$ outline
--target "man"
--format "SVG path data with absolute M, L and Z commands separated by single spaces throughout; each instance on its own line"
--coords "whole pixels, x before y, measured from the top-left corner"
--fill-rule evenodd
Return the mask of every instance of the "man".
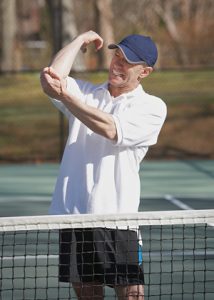
M 114 49 L 113 55 L 109 70 L 108 83 L 96 85 L 69 77 L 70 72 L 74 59 L 81 48 L 84 52 L 90 43 L 94 43 L 96 50 L 100 50 L 103 45 L 103 40 L 98 34 L 90 30 L 80 35 L 58 53 L 53 60 L 50 66 L 44 69 L 41 74 L 41 83 L 44 91 L 52 100 L 56 107 L 62 111 L 69 119 L 69 133 L 50 210 L 50 214 L 82 214 L 89 213 L 98 214 L 107 213 L 112 214 L 137 212 L 140 198 L 140 184 L 138 172 L 140 163 L 148 151 L 149 146 L 155 144 L 166 116 L 166 106 L 162 100 L 143 91 L 140 81 L 150 74 L 157 59 L 157 49 L 151 38 L 140 35 L 130 35 L 117 44 L 109 45 L 109 49 Z M 103 285 L 105 284 L 115 288 L 117 295 L 119 299 L 144 299 L 144 282 L 142 266 L 133 253 L 138 251 L 137 237 L 135 232 L 98 229 L 84 232 L 72 232 L 63 231 L 61 235 L 61 251 L 65 254 L 60 256 L 60 280 L 72 283 L 79 299 L 103 299 Z M 118 257 L 112 246 L 120 234 L 119 256 L 123 257 L 124 249 L 129 249 L 126 259 L 131 269 L 131 276 L 126 276 L 127 269 L 124 263 L 116 264 Z M 78 245 L 86 239 L 92 242 L 89 247 L 102 254 L 95 258 L 89 255 L 90 249 L 85 257 L 82 253 L 86 243 L 78 249 Z M 100 251 L 100 244 L 95 241 L 101 238 L 105 239 Z M 84 266 L 93 262 L 93 270 Z M 107 253 L 106 248 L 112 249 L 111 254 Z M 76 252 L 71 259 L 71 253 Z M 115 274 L 121 268 L 119 274 Z

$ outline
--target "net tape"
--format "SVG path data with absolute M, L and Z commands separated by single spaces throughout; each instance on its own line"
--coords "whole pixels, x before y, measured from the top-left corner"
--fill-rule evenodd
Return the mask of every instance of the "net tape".
M 5 217 L 0 218 L 0 232 L 7 231 L 36 230 L 51 229 L 74 228 L 103 227 L 117 227 L 128 226 L 131 228 L 132 226 L 149 225 L 162 225 L 197 224 L 208 224 L 214 227 L 214 210 L 190 210 L 186 211 L 164 211 L 142 212 L 127 214 L 102 214 L 98 215 L 94 214 L 68 215 L 61 215 L 29 217 Z

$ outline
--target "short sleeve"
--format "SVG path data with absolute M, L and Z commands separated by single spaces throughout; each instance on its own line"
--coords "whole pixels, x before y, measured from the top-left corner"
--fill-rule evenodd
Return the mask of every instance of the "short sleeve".
M 121 112 L 113 114 L 114 119 L 117 131 L 117 140 L 116 145 L 127 147 L 133 147 L 150 146 L 155 144 L 165 119 L 167 111 L 165 103 L 161 99 L 154 97 L 150 97 L 153 98 L 143 103 L 138 102 L 132 105 Z
M 56 99 L 52 98 L 49 97 L 54 106 L 60 111 L 68 118 L 69 118 L 70 113 L 69 111 L 62 102 Z

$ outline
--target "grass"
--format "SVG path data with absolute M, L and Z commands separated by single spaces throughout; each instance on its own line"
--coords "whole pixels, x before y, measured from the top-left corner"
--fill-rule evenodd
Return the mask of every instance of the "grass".
M 143 87 L 147 92 L 160 97 L 166 102 L 168 109 L 168 117 L 162 131 L 157 145 L 151 148 L 149 152 L 148 159 L 155 158 L 214 158 L 214 150 L 212 129 L 214 128 L 214 87 L 213 82 L 214 70 L 203 70 L 201 71 L 157 71 L 143 81 Z M 48 99 L 42 92 L 39 81 L 39 73 L 25 73 L 23 74 L 9 74 L 0 76 L 0 116 L 1 120 L 0 135 L 0 161 L 13 161 L 17 162 L 26 161 L 40 162 L 41 161 L 53 161 L 59 159 L 59 115 Z M 91 81 L 94 83 L 99 83 L 107 80 L 107 72 L 93 72 L 89 73 L 75 74 L 76 77 Z

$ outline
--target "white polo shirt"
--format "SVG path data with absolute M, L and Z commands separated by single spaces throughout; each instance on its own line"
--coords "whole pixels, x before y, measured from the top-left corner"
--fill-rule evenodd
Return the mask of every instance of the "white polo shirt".
M 146 154 L 149 146 L 153 145 L 157 142 L 157 138 L 166 116 L 166 106 L 162 100 L 146 93 L 140 85 L 134 90 L 130 92 L 114 98 L 110 94 L 108 90 L 108 84 L 95 85 L 68 77 L 67 82 L 67 88 L 71 94 L 76 96 L 82 101 L 105 112 L 112 114 L 116 125 L 118 139 L 116 143 L 93 132 L 70 113 L 69 111 L 60 101 L 52 99 L 54 105 L 66 115 L 69 121 L 69 134 L 61 164 L 50 209 L 50 214 L 75 214 L 94 213 L 98 214 L 109 213 L 128 213 L 137 212 L 140 199 L 140 188 L 139 169 L 140 163 Z

